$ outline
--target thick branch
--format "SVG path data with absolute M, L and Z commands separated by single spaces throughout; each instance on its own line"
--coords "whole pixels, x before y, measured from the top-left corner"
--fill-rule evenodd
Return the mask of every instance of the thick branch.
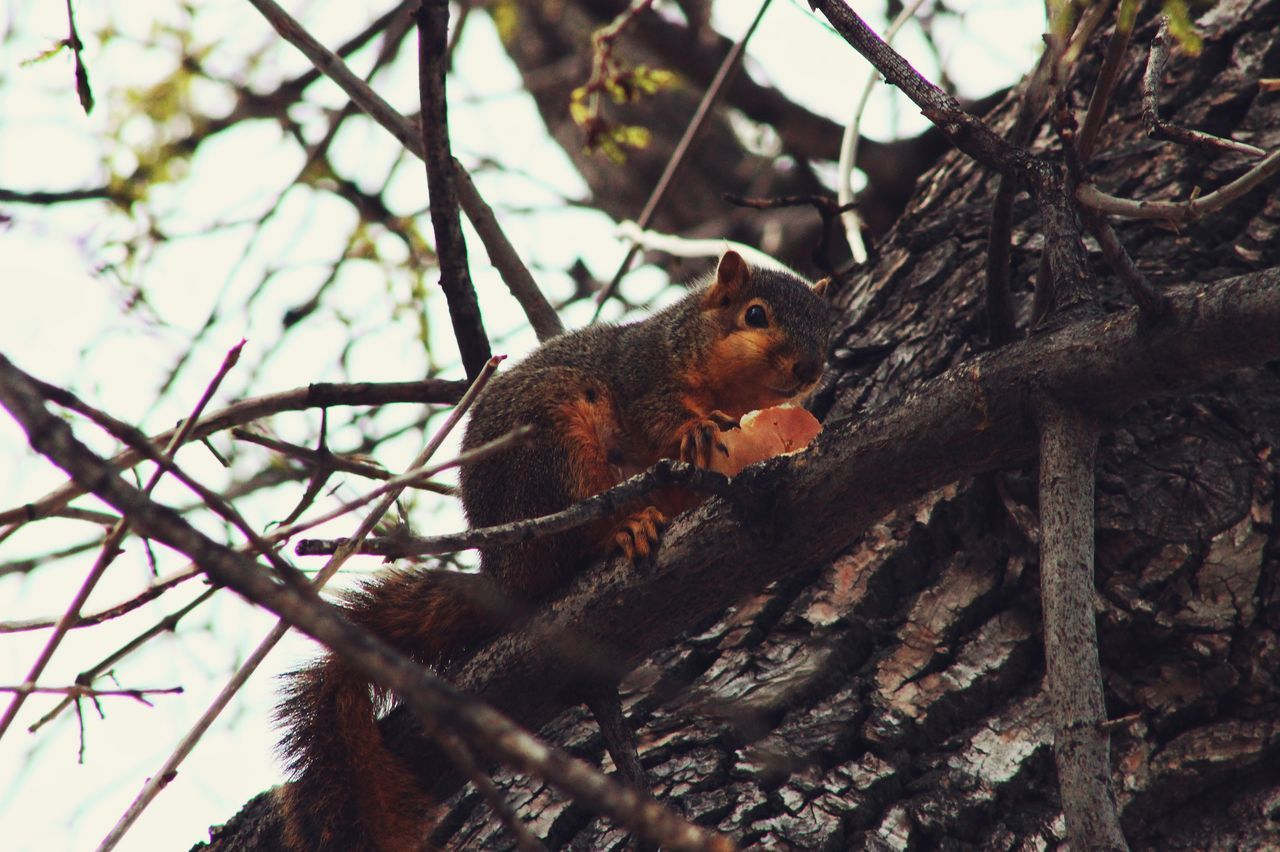
M 1148 328 L 1135 309 L 1051 331 L 985 354 L 926 383 L 896 406 L 859 421 L 829 425 L 808 452 L 792 460 L 776 460 L 738 475 L 736 488 L 758 487 L 771 501 L 764 517 L 749 513 L 717 498 L 672 524 L 652 565 L 637 566 L 619 561 L 580 577 L 524 629 L 495 640 L 458 671 L 456 683 L 536 729 L 565 707 L 558 690 L 568 680 L 563 649 L 573 643 L 625 670 L 700 621 L 786 575 L 827 563 L 888 512 L 937 488 L 973 474 L 1018 464 L 1034 456 L 1040 445 L 1030 402 L 1043 392 L 1085 407 L 1100 417 L 1114 417 L 1147 398 L 1193 387 L 1213 376 L 1280 357 L 1280 270 L 1270 270 L 1175 293 L 1169 324 Z M 448 795 L 462 779 L 445 775 L 418 750 L 416 735 L 397 718 L 388 729 L 394 746 L 414 756 L 435 796 Z
M 1094 470 L 1098 439 L 1098 426 L 1079 410 L 1049 400 L 1041 406 L 1040 466 L 1041 582 L 1047 679 L 1055 723 L 1055 750 L 1062 804 L 1072 849 L 1123 850 L 1128 848 L 1120 829 L 1117 805 L 1111 780 L 1109 737 L 1103 727 L 1106 720 L 1093 602 L 1094 530 Z

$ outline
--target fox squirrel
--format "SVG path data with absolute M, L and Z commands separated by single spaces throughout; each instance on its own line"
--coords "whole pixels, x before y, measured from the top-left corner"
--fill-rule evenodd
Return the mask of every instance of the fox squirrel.
M 520 423 L 534 427 L 530 441 L 463 466 L 460 477 L 462 501 L 470 523 L 477 528 L 552 513 L 608 488 L 668 457 L 707 467 L 724 448 L 717 436 L 748 412 L 798 398 L 814 388 L 823 368 L 829 329 L 824 282 L 811 286 L 787 272 L 750 268 L 737 252 L 724 253 L 711 280 L 661 312 L 631 325 L 595 326 L 553 338 L 510 371 L 496 375 L 474 403 L 463 442 L 464 449 L 498 438 Z M 295 849 L 405 850 L 422 848 L 430 830 L 431 803 L 411 772 L 383 746 L 374 711 L 384 697 L 331 654 L 294 673 L 277 714 L 287 730 L 280 745 L 297 780 L 283 789 L 286 844 Z M 476 576 L 408 568 L 392 571 L 348 594 L 342 603 L 346 616 L 422 664 L 438 666 L 459 650 L 498 631 L 500 626 L 463 588 Z M 695 504 L 694 497 L 668 489 L 615 516 L 569 532 L 481 552 L 481 571 L 516 601 L 538 601 L 593 561 L 619 550 L 633 560 L 649 556 L 668 517 Z

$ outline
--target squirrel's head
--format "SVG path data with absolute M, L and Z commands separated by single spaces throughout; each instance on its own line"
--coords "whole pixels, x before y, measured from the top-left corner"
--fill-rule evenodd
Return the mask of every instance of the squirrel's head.
M 803 397 L 815 387 L 825 363 L 832 321 L 824 295 L 829 279 L 811 285 L 788 271 L 750 267 L 739 253 L 729 250 L 721 257 L 713 279 L 702 295 L 704 309 L 719 326 L 708 360 L 716 383 L 727 395 L 726 405 L 743 413 Z

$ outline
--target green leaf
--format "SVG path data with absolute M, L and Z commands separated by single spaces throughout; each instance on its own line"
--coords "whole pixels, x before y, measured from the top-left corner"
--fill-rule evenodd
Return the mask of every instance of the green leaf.
M 1164 0 L 1163 11 L 1169 21 L 1169 31 L 1182 49 L 1192 56 L 1198 56 L 1202 50 L 1203 42 L 1192 21 L 1189 7 L 1186 0 Z

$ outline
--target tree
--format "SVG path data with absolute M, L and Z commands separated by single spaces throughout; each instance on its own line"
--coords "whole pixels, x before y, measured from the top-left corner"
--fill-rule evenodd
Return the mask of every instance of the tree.
M 569 677 L 558 635 L 610 649 L 629 677 L 626 704 L 659 799 L 742 843 L 810 848 L 997 847 L 1116 844 L 1106 810 L 1113 795 L 1126 842 L 1139 848 L 1260 848 L 1277 843 L 1275 530 L 1280 284 L 1273 241 L 1275 156 L 1185 136 L 1185 127 L 1275 151 L 1278 3 L 1222 3 L 1198 19 L 1199 55 L 1185 27 L 1162 76 L 1156 8 L 1141 8 L 1130 40 L 1112 12 L 1056 10 L 1045 60 L 977 124 L 880 51 L 880 66 L 941 129 L 865 155 L 914 164 L 943 137 L 959 147 L 920 178 L 900 217 L 890 200 L 904 197 L 868 164 L 869 194 L 894 212 L 868 220 L 872 260 L 841 271 L 837 340 L 826 385 L 814 402 L 827 425 L 812 457 L 772 463 L 672 527 L 653 566 L 609 565 L 582 578 L 528 627 L 495 641 L 450 673 L 453 681 L 518 722 L 598 762 L 602 752 L 594 726 L 556 692 Z M 585 156 L 565 105 L 590 70 L 584 35 L 614 20 L 626 4 L 584 1 L 520 7 L 507 45 L 547 124 L 611 216 L 631 215 L 645 199 L 697 100 L 683 92 L 639 100 L 641 113 L 606 119 L 648 128 L 654 140 L 619 169 Z M 807 168 L 782 167 L 831 156 L 832 127 L 741 76 L 724 97 L 754 120 L 774 126 L 789 159 L 753 157 L 718 113 L 683 174 L 681 191 L 654 224 L 690 234 L 723 217 L 719 193 L 742 194 L 743 172 L 755 170 L 768 196 L 825 192 Z M 469 705 L 447 711 L 422 684 L 405 682 L 405 704 L 386 719 L 386 737 L 452 803 L 437 837 L 458 847 L 509 844 L 509 829 L 418 732 L 414 711 L 450 712 L 470 750 L 495 757 L 465 731 Z M 181 533 L 177 520 L 90 476 L 90 459 L 67 462 L 65 445 L 37 442 L 158 542 L 186 548 L 213 577 L 341 644 L 303 593 L 241 569 L 244 562 Z M 504 800 L 518 803 L 547 845 L 618 845 L 626 832 L 542 774 L 534 779 L 498 776 Z M 646 12 L 634 20 L 635 58 L 706 84 L 729 44 L 689 51 L 704 4 L 685 3 L 687 26 Z M 271 842 L 271 798 L 259 796 L 215 840 L 222 849 Z M 790 211 L 737 212 L 716 231 L 753 242 Z M 812 213 L 778 245 L 785 258 L 810 252 L 822 219 Z M 842 2 L 814 3 L 841 33 L 874 54 Z M 1180 202 L 1243 178 L 1245 193 L 1198 208 Z M 9 384 L 4 405 L 35 419 L 38 387 L 21 400 Z M 1102 681 L 1088 681 L 1092 615 L 1096 612 Z M 538 84 L 538 70 L 569 57 L 579 72 Z M 1090 92 L 1114 72 L 1114 93 L 1090 109 Z M 1171 203 L 1152 217 L 1114 198 Z M 1110 790 L 1095 771 L 1110 739 Z M 375 201 L 353 186 L 348 197 L 377 212 Z

